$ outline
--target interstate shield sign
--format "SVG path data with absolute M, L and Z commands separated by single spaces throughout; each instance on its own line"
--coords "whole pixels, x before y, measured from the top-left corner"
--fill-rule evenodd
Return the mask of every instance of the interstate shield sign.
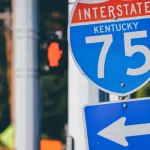
M 87 78 L 93 82 L 102 90 L 106 92 L 115 94 L 120 96 L 124 96 L 132 93 L 138 90 L 148 82 L 150 78 L 150 0 L 135 0 L 129 1 L 113 0 L 107 1 L 101 0 L 97 0 L 93 2 L 93 0 L 83 1 L 77 1 L 71 14 L 69 25 L 69 40 L 71 51 L 76 63 L 81 71 Z

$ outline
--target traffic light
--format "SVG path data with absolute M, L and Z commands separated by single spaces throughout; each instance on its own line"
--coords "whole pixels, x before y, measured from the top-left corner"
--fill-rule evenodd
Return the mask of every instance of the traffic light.
M 58 36 L 54 35 L 51 35 L 49 40 L 48 40 L 46 57 L 47 59 L 47 64 L 49 67 L 49 71 L 47 73 L 63 74 L 67 69 L 68 67 L 68 44 L 66 39 L 64 38 L 59 39 Z
M 60 46 L 58 42 L 54 42 L 50 43 L 50 45 L 48 47 L 48 54 L 47 55 L 48 59 L 49 67 L 58 67 L 59 65 L 59 60 L 61 59 L 63 52 L 60 48 Z

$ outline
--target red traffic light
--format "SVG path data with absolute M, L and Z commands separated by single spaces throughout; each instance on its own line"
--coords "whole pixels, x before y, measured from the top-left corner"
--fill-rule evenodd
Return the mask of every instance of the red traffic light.
M 64 51 L 60 50 L 59 43 L 55 42 L 54 42 L 50 43 L 50 44 L 48 48 L 48 58 L 49 66 L 52 67 L 58 67 L 59 65 L 59 60 L 61 59 L 63 52 Z

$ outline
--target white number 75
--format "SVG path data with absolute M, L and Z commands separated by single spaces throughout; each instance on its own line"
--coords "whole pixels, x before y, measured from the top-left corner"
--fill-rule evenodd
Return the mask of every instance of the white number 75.
M 131 41 L 132 39 L 141 38 L 146 38 L 147 36 L 147 32 L 145 31 L 138 31 L 136 32 L 130 32 L 124 33 L 124 37 L 125 53 L 126 56 L 131 57 L 136 53 L 138 52 L 142 53 L 145 57 L 145 63 L 139 68 L 134 69 L 130 68 L 127 69 L 127 75 L 135 76 L 143 74 L 150 70 L 150 51 L 146 46 L 142 45 L 137 45 L 133 46 L 131 45 Z M 113 39 L 112 34 L 108 34 L 110 35 L 94 36 L 86 37 L 86 43 L 88 44 L 93 43 L 104 42 L 104 44 L 101 51 L 99 58 L 98 65 L 98 78 L 103 78 L 105 77 L 104 72 L 105 68 L 105 62 L 108 51 L 113 41 Z

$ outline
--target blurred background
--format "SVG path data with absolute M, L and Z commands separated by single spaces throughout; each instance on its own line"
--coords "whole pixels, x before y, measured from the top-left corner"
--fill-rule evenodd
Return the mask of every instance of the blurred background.
M 38 70 L 40 86 L 40 92 L 41 102 L 40 109 L 41 135 L 41 139 L 55 140 L 48 144 L 52 145 L 52 149 L 55 150 L 55 147 L 59 147 L 65 143 L 67 120 L 67 90 L 67 79 L 68 57 L 67 30 L 68 16 L 68 4 L 67 0 L 40 0 L 38 6 L 39 12 L 39 39 L 38 46 L 39 44 L 38 53 Z M 12 29 L 12 17 L 11 19 L 13 8 L 12 10 L 13 1 L 9 0 L 0 0 L 0 82 L 0 134 L 1 132 L 0 150 L 13 149 L 13 144 L 14 138 L 13 133 L 14 128 L 11 124 L 13 119 L 13 115 L 9 112 L 13 113 L 12 94 L 13 90 L 12 85 L 12 67 L 13 62 Z M 52 52 L 52 57 L 56 57 L 53 53 L 57 47 L 55 48 L 55 43 L 58 43 L 60 50 L 62 50 L 62 54 L 58 65 L 54 59 L 54 63 L 51 67 L 49 63 L 48 52 L 48 47 Z M 54 46 L 50 46 L 54 42 Z M 45 141 L 45 148 L 47 144 Z
M 39 33 L 38 48 L 38 67 L 40 94 L 40 114 L 39 116 L 41 125 L 40 128 L 40 140 L 41 150 L 60 150 L 65 149 L 66 145 L 66 139 L 68 128 L 68 115 L 70 115 L 68 112 L 70 105 L 68 105 L 68 88 L 68 62 L 69 64 L 68 55 L 67 28 L 68 24 L 68 0 L 39 0 L 38 7 L 39 11 L 38 20 Z M 13 48 L 12 44 L 13 39 L 12 20 L 12 16 L 13 11 L 12 6 L 13 1 L 9 0 L 0 0 L 0 150 L 10 150 L 14 149 L 14 127 L 13 122 L 14 118 L 13 99 L 13 83 L 12 79 L 13 57 Z M 148 84 L 139 91 L 130 96 L 133 98 L 138 97 L 146 97 L 150 96 L 150 84 Z M 103 98 L 107 101 L 111 100 L 111 96 L 98 90 L 100 96 L 97 97 L 98 101 L 102 101 Z M 77 130 L 72 127 L 72 130 Z

